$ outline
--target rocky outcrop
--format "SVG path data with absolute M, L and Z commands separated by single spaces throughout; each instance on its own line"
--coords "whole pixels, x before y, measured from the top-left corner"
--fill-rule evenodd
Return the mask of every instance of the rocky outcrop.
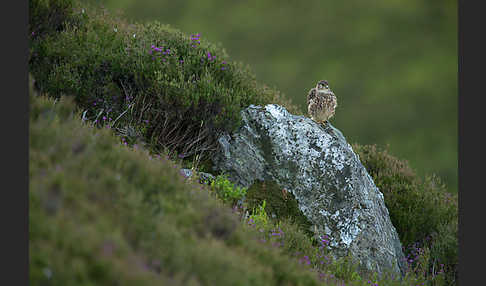
M 329 245 L 332 255 L 337 258 L 346 256 L 348 253 L 365 269 L 382 273 L 386 268 L 396 273 L 404 273 L 404 257 L 396 230 L 390 220 L 383 196 L 341 132 L 329 124 L 325 127 L 304 116 L 291 115 L 284 107 L 276 105 L 252 106 L 242 111 L 242 125 L 235 134 L 221 136 L 218 141 L 220 147 L 212 159 L 216 170 L 226 173 L 231 181 L 241 186 L 250 187 L 256 180 L 276 182 L 281 188 L 293 194 L 302 212 L 313 225 L 312 229 L 316 235 L 328 235 Z

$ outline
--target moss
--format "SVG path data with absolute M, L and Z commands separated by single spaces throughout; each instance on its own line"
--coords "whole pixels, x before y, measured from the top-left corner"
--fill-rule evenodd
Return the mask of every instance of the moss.
M 285 219 L 289 219 L 292 221 L 303 231 L 310 237 L 314 234 L 310 230 L 312 225 L 299 209 L 297 201 L 291 192 L 289 192 L 282 188 L 276 183 L 272 181 L 257 181 L 248 189 L 245 200 L 249 209 L 257 208 L 266 200 L 266 207 L 265 209 L 270 218 L 274 221 L 280 221 Z

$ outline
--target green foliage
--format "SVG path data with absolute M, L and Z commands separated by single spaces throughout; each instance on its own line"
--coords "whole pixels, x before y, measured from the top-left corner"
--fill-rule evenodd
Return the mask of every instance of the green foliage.
M 120 132 L 131 126 L 137 127 L 141 138 L 155 153 L 166 149 L 178 154 L 183 158 L 204 154 L 214 148 L 215 139 L 222 131 L 230 131 L 239 126 L 240 118 L 239 111 L 251 104 L 260 105 L 278 100 L 279 93 L 257 83 L 253 74 L 240 63 L 230 61 L 224 49 L 207 41 L 199 35 L 188 36 L 177 30 L 157 22 L 142 24 L 130 24 L 97 7 L 86 9 L 76 6 L 72 11 L 74 16 L 85 19 L 80 22 L 65 24 L 62 31 L 32 40 L 29 67 L 36 80 L 36 86 L 42 91 L 57 97 L 63 94 L 74 95 L 78 106 L 84 113 L 85 118 L 93 121 L 99 126 L 107 126 Z M 39 17 L 32 17 L 32 26 L 43 25 L 43 21 L 58 10 L 40 10 Z M 31 9 L 40 6 L 41 0 L 34 0 Z
M 267 213 L 265 209 L 266 205 L 266 201 L 264 200 L 261 205 L 255 208 L 253 208 L 252 213 L 249 218 L 251 222 L 252 222 L 258 227 L 267 227 L 269 220 Z
M 331 271 L 337 278 L 351 280 L 358 280 L 358 281 L 362 279 L 360 275 L 358 273 L 357 267 L 353 262 L 352 258 L 349 254 L 348 256 L 341 258 L 337 260 L 333 263 L 329 267 Z
M 245 196 L 248 188 L 237 186 L 228 180 L 227 175 L 221 174 L 223 175 L 218 175 L 215 179 L 210 182 L 211 190 L 216 193 L 218 198 L 219 198 L 224 202 L 233 205 L 235 204 Z
M 422 250 L 426 252 L 431 250 L 427 262 L 417 263 L 430 270 L 440 268 L 440 264 L 444 264 L 448 271 L 449 284 L 456 280 L 458 259 L 457 253 L 458 245 L 457 228 L 458 212 L 457 195 L 453 195 L 447 192 L 444 186 L 437 177 L 431 176 L 427 177 L 423 180 L 418 177 L 406 161 L 402 161 L 389 154 L 387 150 L 381 150 L 374 145 L 361 146 L 356 144 L 352 147 L 359 155 L 361 161 L 373 178 L 376 185 L 384 195 L 385 203 L 389 211 L 391 220 L 399 235 L 402 245 L 406 247 L 406 254 L 410 254 L 410 251 L 416 249 L 416 243 L 420 244 Z

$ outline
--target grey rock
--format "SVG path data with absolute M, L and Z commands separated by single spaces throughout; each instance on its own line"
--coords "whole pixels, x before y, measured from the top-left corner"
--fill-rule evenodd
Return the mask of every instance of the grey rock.
M 193 175 L 193 171 L 190 169 L 180 169 L 180 172 L 184 177 L 189 178 Z
M 398 235 L 390 220 L 389 213 L 385 205 L 383 196 L 341 132 L 330 124 L 323 126 L 306 117 L 293 115 L 281 106 L 271 104 L 264 107 L 252 105 L 242 111 L 242 126 L 233 134 L 223 134 L 218 141 L 218 150 L 213 157 L 214 169 L 228 174 L 229 179 L 240 186 L 249 187 L 257 180 L 264 181 L 273 181 L 294 195 L 302 212 L 313 225 L 312 229 L 316 236 L 326 235 L 329 239 L 329 247 L 332 255 L 336 258 L 344 257 L 349 253 L 359 264 L 364 269 L 383 273 L 386 269 L 403 274 L 405 269 L 403 253 Z

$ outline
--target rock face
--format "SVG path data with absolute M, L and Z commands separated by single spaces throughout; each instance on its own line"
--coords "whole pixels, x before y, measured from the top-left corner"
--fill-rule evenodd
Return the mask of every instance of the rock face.
M 316 123 L 307 117 L 292 115 L 283 107 L 274 104 L 263 107 L 253 105 L 242 111 L 243 124 L 238 131 L 231 135 L 225 134 L 218 139 L 219 149 L 214 155 L 213 160 L 216 170 L 226 173 L 233 182 L 248 188 L 257 180 L 275 182 L 281 187 L 294 195 L 300 209 L 312 224 L 315 235 L 327 235 L 330 241 L 329 245 L 332 255 L 337 258 L 345 256 L 350 253 L 363 269 L 374 271 L 381 273 L 386 269 L 402 274 L 405 268 L 404 257 L 396 230 L 392 224 L 382 194 L 375 185 L 372 179 L 340 131 L 329 124 L 325 127 Z

